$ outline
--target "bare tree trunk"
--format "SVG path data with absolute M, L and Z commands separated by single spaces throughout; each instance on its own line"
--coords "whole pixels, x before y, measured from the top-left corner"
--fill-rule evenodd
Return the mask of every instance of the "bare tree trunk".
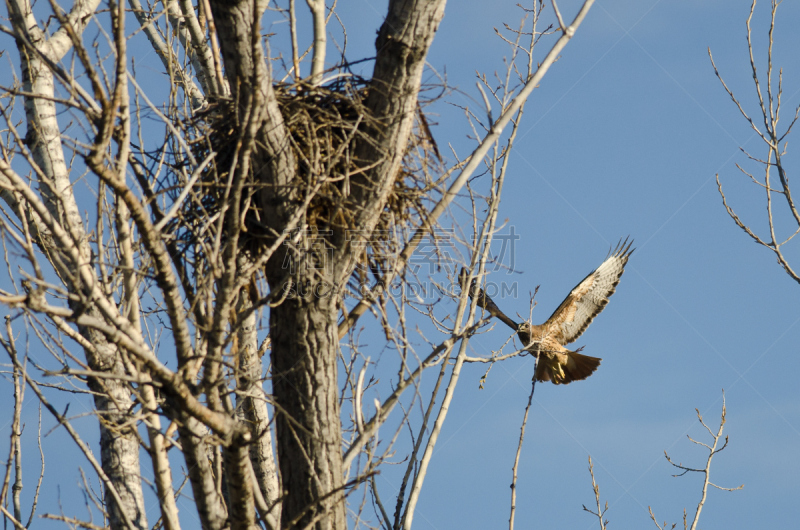
M 316 529 L 346 528 L 342 469 L 341 432 L 337 391 L 337 361 L 338 345 L 335 304 L 332 297 L 319 298 L 312 296 L 292 296 L 270 311 L 273 371 L 273 390 L 279 411 L 277 415 L 277 443 L 283 488 L 286 495 L 281 508 L 282 526 L 303 528 L 312 523 Z M 233 4 L 218 2 L 211 3 L 233 96 L 238 103 L 240 122 L 258 125 L 266 153 L 256 155 L 263 163 L 252 163 L 258 178 L 267 185 L 263 195 L 265 222 L 273 230 L 272 237 L 280 234 L 297 205 L 291 200 L 295 193 L 288 185 L 294 177 L 294 163 L 258 38 L 258 18 L 264 7 L 250 0 Z M 315 266 L 295 267 L 294 284 L 319 292 L 318 285 L 332 285 L 332 281 L 321 282 L 313 273 Z M 271 287 L 278 290 L 284 277 L 292 267 L 284 268 L 282 257 L 272 260 L 268 275 Z M 267 498 L 269 488 L 262 487 Z
M 405 153 L 418 103 L 417 98 L 427 53 L 439 24 L 444 14 L 445 0 L 392 0 L 389 5 L 388 15 L 379 32 L 376 42 L 377 55 L 367 105 L 373 117 L 379 120 L 381 126 L 374 129 L 374 144 L 361 145 L 356 157 L 366 165 L 378 163 L 373 169 L 353 178 L 353 201 L 361 211 L 358 225 L 369 234 L 377 221 L 377 217 L 395 180 L 397 171 Z
M 203 530 L 220 530 L 225 527 L 228 514 L 214 479 L 214 473 L 209 459 L 205 441 L 207 430 L 200 422 L 187 415 L 179 425 L 178 429 L 188 473 L 197 510 Z
M 343 483 L 340 415 L 337 378 L 338 340 L 335 303 L 332 296 L 315 296 L 313 289 L 325 284 L 311 279 L 270 313 L 270 326 L 272 337 L 273 389 L 279 410 L 276 419 L 279 460 L 283 489 L 286 494 L 282 508 L 282 527 L 305 528 L 317 519 L 314 529 L 345 529 L 346 525 Z M 300 292 L 306 287 L 310 287 L 313 292 Z M 303 271 L 311 275 L 316 271 Z
M 119 511 L 124 510 L 137 529 L 149 529 L 147 521 L 141 484 L 139 453 L 139 440 L 130 421 L 130 415 L 132 407 L 131 390 L 124 382 L 112 379 L 102 381 L 89 379 L 89 388 L 95 391 L 94 400 L 97 413 L 101 416 L 100 433 L 101 464 L 123 502 L 125 506 L 119 507 L 109 491 L 105 492 L 105 502 L 112 530 L 127 528 Z M 109 368 L 98 358 L 88 355 L 90 366 L 93 370 L 124 374 L 121 362 Z M 117 357 L 116 348 L 105 343 L 103 339 L 96 337 L 95 348 L 107 360 Z
M 238 368 L 237 411 L 246 424 L 250 427 L 253 442 L 250 446 L 250 456 L 257 483 L 268 506 L 273 507 L 270 513 L 279 521 L 281 511 L 279 501 L 280 489 L 273 451 L 270 418 L 261 380 L 262 376 L 262 364 L 259 349 L 256 325 L 257 315 L 253 308 L 253 299 L 256 294 L 256 285 L 252 284 L 240 293 L 236 313 L 240 319 L 237 323 L 237 342 Z M 240 258 L 240 262 L 245 262 L 250 266 L 250 260 Z
M 338 346 L 337 316 L 333 286 L 339 286 L 352 274 L 349 243 L 334 229 L 334 253 L 330 262 L 306 248 L 306 255 L 278 252 L 267 265 L 267 276 L 273 291 L 286 286 L 284 279 L 290 278 L 288 297 L 270 312 L 270 331 L 272 343 L 273 389 L 278 409 L 276 417 L 278 454 L 284 497 L 281 520 L 284 527 L 346 528 L 342 467 L 341 432 L 337 374 Z M 380 123 L 374 131 L 377 140 L 357 153 L 360 163 L 374 168 L 357 177 L 352 195 L 346 199 L 356 216 L 355 227 L 366 240 L 376 226 L 406 150 L 417 106 L 417 95 L 427 52 L 443 13 L 444 0 L 393 1 L 378 40 L 378 56 L 368 106 Z M 251 0 L 231 4 L 212 2 L 212 9 L 220 37 L 222 51 L 234 98 L 238 103 L 241 124 L 259 114 L 262 142 L 266 152 L 262 164 L 252 163 L 260 181 L 266 184 L 262 194 L 263 214 L 274 238 L 282 234 L 290 215 L 296 211 L 297 186 L 290 186 L 296 169 L 257 35 L 260 6 Z M 322 50 L 315 50 L 315 56 L 322 57 Z
M 59 61 L 73 44 L 63 27 L 48 40 L 34 19 L 30 4 L 24 0 L 9 0 L 7 4 L 14 28 L 18 33 L 17 43 L 22 62 L 23 89 L 30 95 L 25 97 L 25 107 L 28 126 L 28 144 L 39 172 L 39 188 L 51 215 L 69 230 L 85 264 L 90 262 L 91 252 L 74 195 L 63 151 L 55 104 L 52 100 L 54 93 L 53 75 L 42 56 L 52 61 Z M 120 512 L 124 511 L 138 529 L 148 529 L 141 484 L 138 437 L 128 424 L 133 403 L 129 386 L 123 381 L 90 379 L 90 387 L 97 391 L 94 398 L 97 413 L 100 417 L 102 467 L 119 494 L 124 506 L 119 506 L 106 491 L 106 507 L 112 529 L 127 527 Z M 83 328 L 80 333 L 94 346 L 85 350 L 90 368 L 95 371 L 122 374 L 124 370 L 116 346 L 109 344 L 101 334 Z M 69 290 L 81 298 L 82 284 L 74 273 L 79 264 L 69 264 L 69 260 L 54 259 L 52 263 Z M 84 16 L 93 11 L 99 1 L 77 2 L 67 19 L 74 32 L 80 35 L 85 23 Z M 59 255 L 59 248 L 44 248 L 44 252 Z M 95 309 L 89 308 L 86 312 L 99 318 Z

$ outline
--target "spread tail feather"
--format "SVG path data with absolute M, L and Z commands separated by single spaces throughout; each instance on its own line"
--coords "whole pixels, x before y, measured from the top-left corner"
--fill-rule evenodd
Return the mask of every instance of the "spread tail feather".
M 585 355 L 572 351 L 566 350 L 565 355 L 551 356 L 540 356 L 536 372 L 536 377 L 538 381 L 551 381 L 555 384 L 568 384 L 573 381 L 582 380 L 588 378 L 598 367 L 602 359 Z M 566 357 L 566 364 L 560 363 L 558 357 Z
M 587 379 L 599 366 L 602 359 L 581 354 L 573 351 L 569 351 L 567 365 L 564 369 L 566 376 L 564 383 L 568 383 L 572 381 Z

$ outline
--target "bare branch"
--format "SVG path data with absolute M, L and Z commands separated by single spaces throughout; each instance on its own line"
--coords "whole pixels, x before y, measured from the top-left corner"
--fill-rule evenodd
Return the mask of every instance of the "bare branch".
M 677 477 L 682 476 L 689 472 L 702 473 L 704 478 L 701 493 L 701 497 L 698 503 L 694 517 L 690 526 L 691 530 L 696 530 L 699 522 L 700 515 L 704 506 L 707 496 L 708 486 L 710 485 L 716 488 L 731 491 L 742 489 L 744 485 L 733 488 L 722 488 L 710 482 L 710 470 L 713 457 L 727 447 L 728 439 L 726 436 L 723 443 L 718 448 L 719 442 L 722 438 L 723 429 L 726 422 L 726 411 L 724 391 L 723 390 L 722 409 L 719 426 L 715 432 L 705 423 L 698 409 L 695 410 L 699 421 L 703 427 L 707 430 L 713 441 L 710 445 L 689 438 L 693 443 L 706 447 L 708 451 L 708 456 L 704 468 L 694 468 L 686 466 L 680 463 L 674 463 L 665 451 L 665 457 L 670 464 L 683 472 L 673 476 Z M 651 518 L 658 527 L 661 528 L 658 524 L 651 510 Z M 684 513 L 684 521 L 686 527 L 686 516 Z
M 608 523 L 608 520 L 603 519 L 609 508 L 607 501 L 604 507 L 601 505 L 599 487 L 595 480 L 591 456 L 589 456 L 589 469 L 592 480 L 592 485 L 595 496 L 597 508 L 596 512 L 589 509 L 583 506 L 583 510 L 597 517 L 599 522 L 600 529 L 605 530 Z M 651 509 L 650 511 L 651 519 L 655 520 Z M 656 523 L 657 527 L 658 523 Z
M 531 392 L 526 406 L 520 431 L 520 436 L 518 445 L 512 470 L 511 495 L 511 503 L 509 523 L 509 530 L 513 530 L 515 517 L 516 505 L 517 473 L 528 416 L 535 390 L 536 378 L 533 376 L 531 384 Z M 590 460 L 590 472 L 591 470 L 591 458 Z M 602 517 L 601 524 L 602 526 Z
M 308 6 L 312 13 L 314 38 L 311 73 L 308 80 L 310 85 L 315 86 L 320 84 L 325 67 L 327 36 L 325 9 L 325 0 L 306 0 Z M 293 54 L 293 62 L 295 59 L 296 50 Z M 295 68 L 298 69 L 298 63 L 295 63 Z

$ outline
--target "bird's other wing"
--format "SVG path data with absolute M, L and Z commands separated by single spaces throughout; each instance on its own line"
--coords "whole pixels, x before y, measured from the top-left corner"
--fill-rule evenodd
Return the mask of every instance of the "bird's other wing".
M 471 298 L 477 298 L 477 305 L 487 311 L 491 315 L 497 318 L 517 332 L 518 324 L 502 312 L 488 295 L 481 289 L 477 286 L 477 282 L 474 277 L 470 284 L 468 293 Z M 462 267 L 459 277 L 459 283 L 462 290 L 465 288 L 466 281 L 468 277 L 468 273 L 466 269 Z
M 587 328 L 592 321 L 602 310 L 608 302 L 609 297 L 613 294 L 623 272 L 626 264 L 633 251 L 631 248 L 633 241 L 629 243 L 627 238 L 617 245 L 601 265 L 576 286 L 546 322 L 544 326 L 560 344 L 565 345 L 576 340 Z

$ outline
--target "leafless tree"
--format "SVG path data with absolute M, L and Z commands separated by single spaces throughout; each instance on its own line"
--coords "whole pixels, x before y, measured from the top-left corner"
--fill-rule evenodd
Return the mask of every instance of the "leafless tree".
M 759 168 L 762 177 L 737 162 L 738 169 L 764 192 L 768 226 L 766 234 L 759 234 L 751 228 L 752 223 L 743 221 L 726 198 L 719 175 L 717 179 L 718 190 L 728 214 L 739 227 L 757 243 L 771 250 L 779 263 L 791 278 L 800 284 L 800 274 L 791 265 L 783 249 L 800 231 L 800 211 L 794 202 L 786 163 L 787 139 L 798 118 L 800 106 L 795 109 L 794 115 L 785 128 L 779 128 L 783 90 L 783 70 L 779 68 L 776 88 L 773 69 L 773 49 L 777 10 L 780 2 L 776 0 L 771 0 L 771 15 L 768 32 L 768 43 L 766 61 L 766 76 L 757 69 L 758 60 L 754 51 L 751 23 L 755 12 L 757 0 L 753 0 L 746 24 L 750 66 L 761 116 L 754 118 L 746 111 L 746 107 L 724 80 L 709 49 L 709 55 L 715 72 L 725 90 L 741 114 L 765 145 L 767 152 L 763 155 L 755 155 L 741 148 L 752 166 Z
M 180 529 L 176 497 L 186 479 L 202 529 L 304 528 L 341 529 L 373 519 L 363 511 L 369 499 L 380 526 L 410 529 L 428 466 L 457 385 L 470 337 L 487 326 L 466 292 L 446 288 L 456 283 L 454 266 L 446 279 L 429 278 L 457 305 L 444 316 L 435 304 L 417 302 L 410 287 L 416 271 L 408 262 L 423 240 L 437 247 L 436 228 L 464 189 L 469 191 L 461 250 L 470 280 L 485 278 L 508 160 L 527 99 L 573 35 L 594 2 L 586 0 L 569 25 L 553 3 L 554 25 L 542 29 L 543 2 L 535 0 L 520 28 L 498 32 L 512 49 L 504 77 L 478 79 L 484 109 L 465 109 L 477 146 L 464 157 L 451 148 L 452 163 L 445 166 L 422 109 L 421 88 L 426 56 L 444 11 L 445 0 L 391 1 L 377 38 L 371 78 L 359 78 L 345 60 L 331 61 L 327 50 L 336 4 L 309 0 L 311 44 L 304 50 L 294 1 L 274 7 L 263 1 L 167 0 L 157 3 L 78 0 L 71 6 L 7 0 L 8 18 L 0 30 L 15 41 L 19 69 L 0 95 L 4 124 L 0 145 L 0 228 L 8 273 L 0 299 L 9 312 L 2 336 L 17 411 L 27 388 L 82 451 L 104 490 L 96 505 L 105 520 L 101 526 L 70 513 L 44 515 L 79 528 Z M 396 379 L 382 387 L 384 399 L 365 404 L 365 391 L 379 386 L 373 354 L 362 347 L 356 322 L 368 311 L 383 331 L 388 349 L 398 352 Z M 373 477 L 405 429 L 414 440 L 392 516 L 382 502 Z M 63 402 L 91 398 L 100 430 L 99 460 L 74 426 Z M 169 76 L 161 88 L 135 70 L 145 37 Z M 7 470 L 0 503 L 4 507 L 10 488 L 14 513 L 2 508 L 5 519 L 18 528 L 29 526 L 36 510 L 35 502 L 25 523 L 18 489 Z M 285 16 L 288 50 L 277 50 L 278 35 L 262 35 L 263 20 Z M 7 469 L 21 462 L 19 422 L 15 411 Z M 143 477 L 158 495 L 158 513 L 146 513 Z M 419 380 L 429 367 L 436 380 L 432 396 L 422 399 Z M 50 358 L 34 363 L 29 353 L 33 343 Z M 185 477 L 179 476 L 169 452 L 180 452 Z M 533 49 L 545 35 L 554 35 L 545 54 Z M 415 404 L 425 409 L 419 422 L 409 412 Z

